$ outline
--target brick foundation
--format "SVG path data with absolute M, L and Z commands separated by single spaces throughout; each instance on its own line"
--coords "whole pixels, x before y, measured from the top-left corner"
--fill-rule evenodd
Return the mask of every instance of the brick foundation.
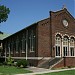
M 62 61 L 54 66 L 53 68 L 58 68 L 67 67 L 71 67 L 75 66 L 75 57 L 64 57 Z

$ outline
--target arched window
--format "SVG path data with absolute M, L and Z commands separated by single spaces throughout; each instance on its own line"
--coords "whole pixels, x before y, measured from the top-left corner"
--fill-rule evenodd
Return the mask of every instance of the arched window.
M 63 56 L 68 56 L 68 37 L 66 36 L 64 36 L 63 41 Z
M 74 56 L 74 38 L 71 38 L 70 41 L 70 55 L 73 56 Z
M 56 35 L 55 43 L 56 49 L 56 53 L 55 51 L 56 55 L 56 56 L 60 56 L 60 52 L 61 46 L 61 36 L 60 35 Z

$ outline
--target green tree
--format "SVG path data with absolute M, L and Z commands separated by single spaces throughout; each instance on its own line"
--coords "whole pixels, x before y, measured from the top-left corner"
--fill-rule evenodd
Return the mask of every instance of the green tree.
M 8 16 L 8 15 L 10 12 L 9 8 L 5 7 L 7 6 L 1 5 L 0 6 L 0 23 L 3 22 L 5 22 L 7 20 Z

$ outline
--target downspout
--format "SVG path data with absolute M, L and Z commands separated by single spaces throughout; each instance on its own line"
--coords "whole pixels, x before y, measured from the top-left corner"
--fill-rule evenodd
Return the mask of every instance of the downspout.
M 28 51 L 27 53 L 28 49 L 28 30 L 26 30 L 26 61 L 27 59 L 28 54 L 27 56 Z

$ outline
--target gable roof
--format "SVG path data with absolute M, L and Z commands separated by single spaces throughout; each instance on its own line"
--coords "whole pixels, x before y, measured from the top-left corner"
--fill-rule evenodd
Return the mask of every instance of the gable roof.
M 71 19 L 75 21 L 75 19 L 66 8 L 63 9 L 55 12 L 51 11 L 50 12 L 50 13 L 54 13 L 56 17 L 57 16 L 61 14 L 61 13 L 65 13 L 70 16 Z

